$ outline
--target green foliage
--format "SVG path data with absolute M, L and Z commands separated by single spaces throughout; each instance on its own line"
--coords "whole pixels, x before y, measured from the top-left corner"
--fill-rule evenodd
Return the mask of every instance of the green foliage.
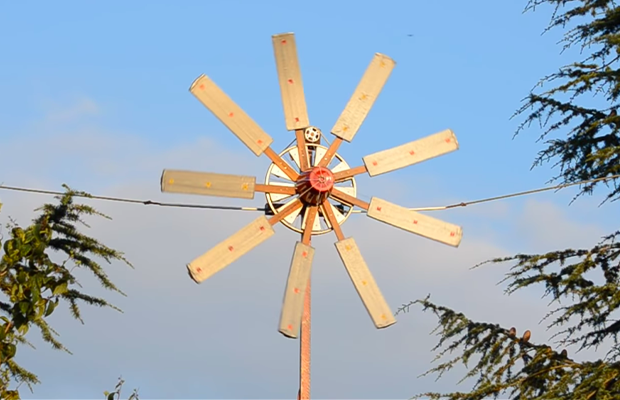
M 117 259 L 130 265 L 121 253 L 102 244 L 77 230 L 76 224 L 88 226 L 81 218 L 95 215 L 109 218 L 91 207 L 73 203 L 74 196 L 89 197 L 86 193 L 73 191 L 65 185 L 65 194 L 57 197 L 59 204 L 47 204 L 37 210 L 40 214 L 29 227 L 23 228 L 12 222 L 7 225 L 8 237 L 0 241 L 4 252 L 0 261 L 0 290 L 4 296 L 4 301 L 0 301 L 0 385 L 0 399 L 19 399 L 18 390 L 8 390 L 12 381 L 17 382 L 18 386 L 24 383 L 32 389 L 31 385 L 39 382 L 37 376 L 15 363 L 15 356 L 19 345 L 29 345 L 26 335 L 30 328 L 36 327 L 44 341 L 52 345 L 54 349 L 68 351 L 57 339 L 57 334 L 47 321 L 61 302 L 67 304 L 73 317 L 83 323 L 80 311 L 80 302 L 101 307 L 110 307 L 120 311 L 105 300 L 85 293 L 73 273 L 76 268 L 90 271 L 104 288 L 123 294 L 110 280 L 100 264 L 94 258 L 99 258 L 109 263 Z M 58 259 L 65 259 L 60 264 L 51 258 L 54 253 Z
M 591 249 L 567 249 L 536 255 L 519 255 L 491 260 L 486 263 L 513 263 L 504 280 L 507 294 L 536 285 L 542 285 L 553 309 L 546 315 L 547 327 L 556 329 L 557 347 L 531 342 L 529 330 L 519 337 L 515 328 L 507 329 L 496 324 L 472 321 L 462 314 L 430 302 L 429 298 L 412 302 L 400 308 L 397 313 L 406 312 L 414 304 L 437 315 L 439 322 L 435 332 L 440 338 L 436 348 L 438 365 L 425 374 L 435 374 L 439 377 L 460 363 L 469 369 L 464 379 L 477 378 L 470 392 L 440 393 L 426 393 L 419 396 L 435 399 L 469 399 L 503 398 L 540 400 L 570 399 L 581 400 L 620 399 L 620 344 L 617 339 L 620 332 L 620 230 L 609 235 Z M 557 72 L 544 78 L 536 89 L 547 83 L 553 87 L 542 93 L 531 92 L 517 115 L 524 115 L 525 120 L 517 132 L 534 122 L 539 123 L 546 146 L 537 156 L 534 167 L 551 160 L 561 171 L 555 178 L 568 183 L 620 174 L 620 118 L 617 113 L 620 90 L 620 9 L 612 0 L 530 0 L 526 9 L 533 10 L 538 6 L 547 5 L 555 7 L 549 28 L 565 28 L 564 51 L 578 45 L 582 59 L 563 67 Z M 598 360 L 578 362 L 570 358 L 567 349 L 595 349 L 604 344 L 612 348 Z M 617 178 L 608 187 L 606 202 L 620 199 L 620 189 Z M 582 186 L 579 195 L 591 194 L 600 181 Z M 550 135 L 565 133 L 565 138 Z
M 553 179 L 561 179 L 566 183 L 605 177 L 620 174 L 620 118 L 617 114 L 620 91 L 620 76 L 618 65 L 620 58 L 620 7 L 616 7 L 614 0 L 530 0 L 527 9 L 532 10 L 541 5 L 555 6 L 549 29 L 556 27 L 564 28 L 568 25 L 575 25 L 566 32 L 563 42 L 565 51 L 575 46 L 588 54 L 583 59 L 565 66 L 539 81 L 538 88 L 551 83 L 552 88 L 541 93 L 533 91 L 529 94 L 523 107 L 518 111 L 517 115 L 527 114 L 517 133 L 534 122 L 538 123 L 542 130 L 539 140 L 545 140 L 546 148 L 541 151 L 535 161 L 534 166 L 553 160 L 560 169 L 560 174 Z M 615 179 L 607 199 L 615 200 L 620 197 L 620 187 Z M 590 193 L 599 182 L 585 184 L 581 193 Z M 566 132 L 566 138 L 549 138 L 552 133 Z M 605 106 L 601 107 L 591 106 L 597 100 Z
M 123 386 L 125 382 L 120 376 L 114 391 L 110 392 L 106 391 L 104 392 L 105 400 L 121 400 L 121 391 Z M 134 389 L 133 391 L 127 399 L 128 400 L 139 400 L 138 390 Z
M 508 293 L 536 284 L 544 284 L 546 296 L 552 296 L 552 303 L 559 303 L 563 299 L 571 299 L 572 303 L 554 309 L 545 319 L 553 318 L 547 328 L 564 328 L 556 334 L 564 345 L 579 345 L 578 351 L 588 348 L 595 348 L 610 339 L 616 342 L 620 333 L 620 322 L 612 317 L 620 307 L 620 236 L 620 230 L 607 237 L 592 249 L 569 250 L 557 251 L 541 255 L 519 255 L 488 261 L 494 263 L 513 261 L 517 262 L 504 280 L 510 282 L 507 289 Z M 620 359 L 620 347 L 614 346 L 610 355 L 613 360 Z M 600 275 L 588 279 L 583 276 L 587 273 Z M 557 265 L 557 270 L 550 269 Z

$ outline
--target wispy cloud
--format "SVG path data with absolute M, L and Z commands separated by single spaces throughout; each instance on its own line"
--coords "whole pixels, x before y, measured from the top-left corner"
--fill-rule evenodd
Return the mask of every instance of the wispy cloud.
M 82 97 L 72 101 L 69 105 L 64 104 L 60 105 L 55 102 L 44 102 L 46 111 L 44 121 L 50 123 L 64 123 L 75 122 L 75 121 L 85 117 L 99 115 L 101 112 L 99 105 L 91 99 L 86 97 Z
M 184 265 L 255 218 L 255 214 L 148 207 L 96 202 L 97 208 L 113 217 L 114 221 L 92 221 L 93 234 L 109 245 L 124 251 L 137 268 L 133 271 L 120 265 L 109 266 L 112 277 L 130 297 L 110 299 L 124 310 L 124 314 L 94 309 L 85 310 L 86 326 L 77 324 L 63 311 L 52 319 L 73 357 L 44 348 L 20 350 L 19 360 L 40 374 L 43 383 L 30 398 L 93 397 L 123 374 L 129 385 L 140 386 L 143 397 L 171 398 L 222 397 L 233 398 L 290 398 L 297 390 L 298 342 L 283 338 L 276 330 L 285 282 L 296 235 L 279 225 L 273 238 L 200 286 L 188 279 Z M 471 271 L 467 268 L 483 260 L 512 253 L 519 247 L 508 238 L 518 235 L 530 235 L 529 246 L 557 246 L 599 235 L 602 229 L 592 222 L 583 223 L 551 203 L 530 200 L 521 208 L 517 202 L 486 214 L 473 207 L 432 215 L 466 224 L 463 243 L 457 250 L 405 233 L 357 214 L 343 226 L 345 234 L 354 236 L 391 308 L 431 293 L 435 301 L 462 310 L 474 318 L 532 329 L 536 337 L 547 336 L 537 322 L 545 313 L 544 303 L 530 296 L 503 297 L 502 288 L 494 285 L 505 272 L 500 266 Z M 420 391 L 438 389 L 432 379 L 413 379 L 428 368 L 434 339 L 428 335 L 435 323 L 434 317 L 416 312 L 401 316 L 397 324 L 379 332 L 373 327 L 333 247 L 333 234 L 314 239 L 317 252 L 313 273 L 313 393 L 316 398 L 405 398 Z M 68 147 L 55 142 L 28 142 L 29 148 L 39 156 L 19 173 L 50 189 L 65 181 L 76 188 L 107 194 L 170 201 L 221 203 L 225 200 L 159 193 L 159 176 L 163 167 L 238 173 L 265 171 L 267 161 L 232 151 L 209 139 L 162 151 L 144 139 L 92 129 L 67 137 Z M 30 219 L 32 209 L 50 198 L 5 192 L 2 216 L 17 216 L 22 223 Z M 365 181 L 367 194 L 385 193 L 391 184 L 389 180 Z M 394 201 L 405 201 L 406 192 L 391 192 Z M 12 153 L 26 144 L 14 141 L 7 150 Z M 96 282 L 85 275 L 82 284 L 96 288 Z M 68 181 L 65 167 L 69 166 L 75 172 Z M 439 383 L 442 390 L 449 390 L 450 382 Z M 54 162 L 60 153 L 63 161 Z

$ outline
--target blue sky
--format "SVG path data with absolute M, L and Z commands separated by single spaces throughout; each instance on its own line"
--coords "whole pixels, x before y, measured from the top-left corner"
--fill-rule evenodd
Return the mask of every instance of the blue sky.
M 2 145 L 0 181 L 8 185 L 58 189 L 62 182 L 88 192 L 165 200 L 222 203 L 216 200 L 159 194 L 159 177 L 163 167 L 263 175 L 268 161 L 256 158 L 188 93 L 190 83 L 205 72 L 273 137 L 278 151 L 294 138 L 285 130 L 270 35 L 295 31 L 311 123 L 327 132 L 338 117 L 375 51 L 387 54 L 398 64 L 356 139 L 339 150 L 351 165 L 359 165 L 362 156 L 450 128 L 454 130 L 460 142 L 460 151 L 383 177 L 360 180 L 360 198 L 376 195 L 410 206 L 436 206 L 539 187 L 553 175 L 548 166 L 528 171 L 540 144 L 534 143 L 540 132 L 535 127 L 512 140 L 518 121 L 509 119 L 533 85 L 568 59 L 560 54 L 558 31 L 541 36 L 551 10 L 522 14 L 526 1 L 355 1 L 284 2 L 280 1 L 105 1 L 3 2 L 0 14 L 0 138 Z M 55 324 L 74 356 L 69 356 L 40 347 L 37 351 L 24 350 L 19 357 L 44 380 L 32 395 L 23 390 L 23 398 L 97 398 L 122 374 L 131 386 L 139 386 L 144 398 L 289 398 L 296 395 L 296 343 L 279 336 L 274 327 L 294 239 L 283 227 L 278 231 L 280 239 L 207 284 L 198 286 L 189 283 L 183 265 L 256 216 L 142 208 L 96 203 L 116 221 L 95 223 L 93 234 L 127 253 L 137 267 L 133 272 L 112 265 L 111 274 L 130 297 L 116 301 L 126 313 L 87 309 L 87 325 L 79 326 L 60 313 Z M 354 232 L 392 308 L 432 291 L 438 302 L 472 311 L 478 318 L 498 320 L 498 306 L 512 307 L 522 320 L 532 322 L 532 310 L 545 314 L 535 295 L 504 299 L 493 284 L 503 271 L 473 276 L 466 268 L 491 256 L 591 243 L 612 229 L 617 208 L 596 209 L 599 198 L 585 199 L 568 208 L 574 189 L 563 192 L 446 212 L 436 216 L 464 226 L 465 238 L 459 250 L 448 249 L 360 220 L 344 224 L 345 234 Z M 417 313 L 403 316 L 393 329 L 375 332 L 340 267 L 330 236 L 317 241 L 320 267 L 315 267 L 314 397 L 321 398 L 406 398 L 423 390 L 444 390 L 454 384 L 414 379 L 429 366 L 433 318 Z M 3 221 L 9 214 L 27 221 L 44 198 L 3 192 Z M 260 275 L 252 266 L 266 268 L 275 278 L 258 292 L 253 284 L 271 275 Z M 356 345 L 372 348 L 376 361 L 360 356 Z M 231 294 L 232 283 L 244 285 L 243 295 Z M 484 283 L 495 294 L 479 294 Z M 414 258 L 404 253 L 403 248 L 414 248 Z M 334 276 L 321 265 L 334 265 Z M 472 279 L 463 290 L 462 279 Z M 377 267 L 390 264 L 389 272 Z
M 445 161 L 419 167 L 444 173 L 455 164 L 468 163 L 468 185 L 461 178 L 458 189 L 467 197 L 485 195 L 477 188 L 490 182 L 500 191 L 543 182 L 548 173 L 522 173 L 531 163 L 532 135 L 510 141 L 516 123 L 507 121 L 531 86 L 557 65 L 559 58 L 554 35 L 539 37 L 548 15 L 544 12 L 521 15 L 523 4 L 482 1 L 472 4 L 453 1 L 423 5 L 417 2 L 393 2 L 388 8 L 371 2 L 315 2 L 310 5 L 270 2 L 121 2 L 89 3 L 77 2 L 39 3 L 35 9 L 11 3 L 3 14 L 4 48 L 6 82 L 2 82 L 4 91 L 12 94 L 2 99 L 2 128 L 8 132 L 20 131 L 24 120 L 32 120 L 51 102 L 61 102 L 85 95 L 95 99 L 104 111 L 101 123 L 105 128 L 121 132 L 130 131 L 153 140 L 153 145 L 164 148 L 176 145 L 181 137 L 190 140 L 203 136 L 215 122 L 187 92 L 190 82 L 201 73 L 207 73 L 273 136 L 290 138 L 283 125 L 270 40 L 272 33 L 296 31 L 311 122 L 327 130 L 339 114 L 374 52 L 383 52 L 398 61 L 390 81 L 350 152 L 353 158 L 449 127 L 456 131 L 464 149 L 474 149 L 485 157 L 473 164 L 464 150 Z M 488 176 L 488 166 L 509 162 L 514 168 L 503 170 L 499 176 Z M 241 150 L 242 145 L 231 135 L 218 135 L 222 143 Z

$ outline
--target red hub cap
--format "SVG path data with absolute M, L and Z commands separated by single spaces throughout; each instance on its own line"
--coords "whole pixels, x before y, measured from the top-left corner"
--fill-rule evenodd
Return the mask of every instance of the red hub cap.
M 322 167 L 315 167 L 301 174 L 300 177 L 296 183 L 296 188 L 301 200 L 308 204 L 317 205 L 322 203 L 329 195 L 334 185 L 334 175 L 329 169 Z
M 332 173 L 329 169 L 322 167 L 314 167 L 310 172 L 308 178 L 313 189 L 322 192 L 329 192 L 333 188 L 334 182 L 334 177 Z

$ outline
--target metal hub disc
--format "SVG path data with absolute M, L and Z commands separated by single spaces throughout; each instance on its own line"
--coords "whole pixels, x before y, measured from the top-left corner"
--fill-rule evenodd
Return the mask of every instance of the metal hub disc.
M 265 184 L 296 187 L 296 194 L 292 195 L 273 193 L 266 193 L 267 206 L 272 214 L 278 214 L 279 210 L 298 199 L 302 201 L 304 207 L 282 219 L 281 223 L 288 228 L 301 234 L 305 226 L 307 209 L 311 206 L 319 205 L 318 218 L 315 219 L 311 235 L 319 235 L 331 232 L 332 228 L 328 220 L 324 217 L 321 204 L 327 199 L 337 221 L 341 224 L 345 222 L 353 211 L 353 206 L 330 197 L 331 190 L 335 188 L 353 197 L 357 197 L 356 179 L 352 177 L 336 183 L 333 174 L 351 168 L 348 164 L 339 154 L 335 154 L 331 163 L 326 167 L 317 167 L 318 162 L 322 159 L 327 151 L 327 147 L 312 143 L 306 143 L 311 169 L 304 172 L 300 171 L 299 153 L 296 145 L 282 151 L 279 155 L 298 171 L 300 178 L 295 182 L 289 179 L 283 171 L 276 165 L 272 163 L 267 171 Z

